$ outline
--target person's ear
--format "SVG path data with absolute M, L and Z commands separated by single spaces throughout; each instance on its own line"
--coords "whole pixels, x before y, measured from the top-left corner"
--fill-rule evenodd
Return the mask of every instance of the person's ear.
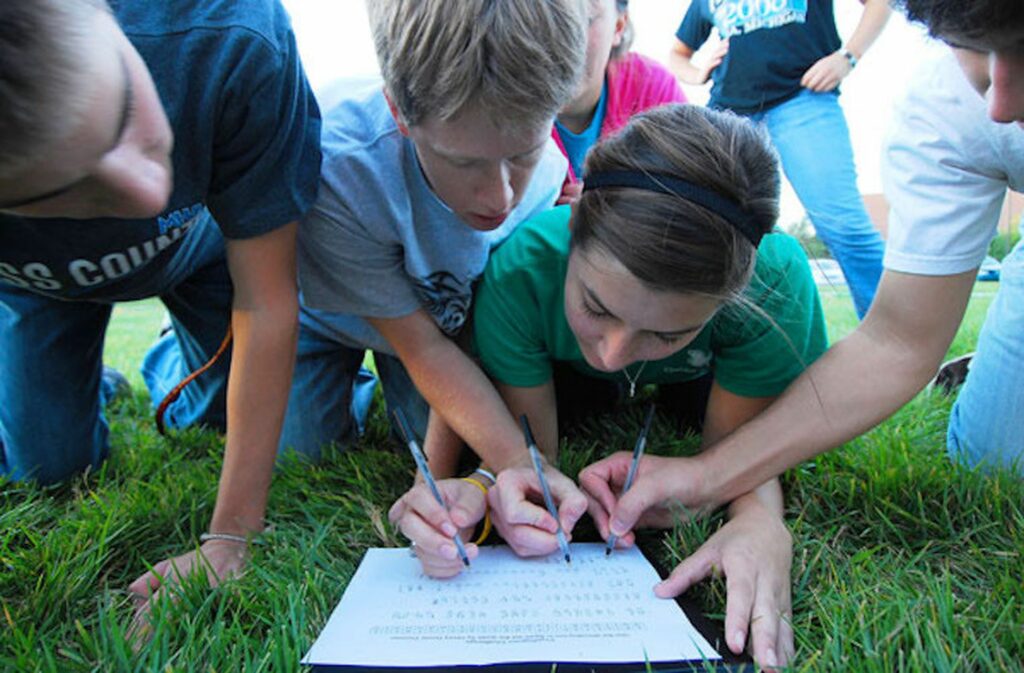
M 615 25 L 615 31 L 613 36 L 612 45 L 613 48 L 617 48 L 622 44 L 629 21 L 628 9 L 618 14 Z
M 402 135 L 407 137 L 410 135 L 408 126 L 404 121 L 400 112 L 391 97 L 386 88 L 385 88 L 383 92 L 388 105 L 389 110 L 396 124 L 398 129 Z

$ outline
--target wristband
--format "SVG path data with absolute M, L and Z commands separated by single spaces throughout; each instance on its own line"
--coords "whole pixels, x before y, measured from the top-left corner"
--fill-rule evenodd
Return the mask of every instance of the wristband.
M 473 474 L 479 474 L 485 477 L 490 481 L 491 485 L 494 485 L 496 482 L 496 476 L 491 471 L 487 470 L 482 467 L 479 467 L 474 470 Z
M 486 497 L 488 490 L 480 481 L 472 477 L 464 477 L 460 480 L 473 484 L 481 490 L 485 497 L 485 513 L 483 521 L 483 526 L 480 533 L 473 543 L 479 545 L 486 540 L 490 533 L 492 528 L 492 524 L 489 514 L 489 508 L 487 504 Z
M 228 541 L 240 544 L 247 545 L 249 544 L 249 539 L 243 536 L 225 533 L 219 533 L 207 532 L 201 534 L 199 537 L 200 543 L 203 543 L 214 540 Z
M 848 62 L 851 68 L 851 69 L 855 67 L 858 61 L 857 57 L 845 47 L 840 47 L 839 52 Z
M 210 532 L 204 532 L 199 537 L 200 543 L 216 540 L 227 541 L 245 545 L 254 544 L 262 544 L 262 540 L 258 536 L 269 532 L 273 529 L 273 525 L 265 525 L 262 531 L 252 533 L 248 535 L 239 535 L 226 533 Z

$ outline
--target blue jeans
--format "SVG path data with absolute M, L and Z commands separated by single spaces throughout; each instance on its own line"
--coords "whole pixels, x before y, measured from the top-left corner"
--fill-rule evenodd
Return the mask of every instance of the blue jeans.
M 108 427 L 102 411 L 106 393 L 101 386 L 103 340 L 114 301 L 159 295 L 171 314 L 176 337 L 169 337 L 175 348 L 162 341 L 147 355 L 143 373 L 155 401 L 180 378 L 181 372 L 200 366 L 213 354 L 223 338 L 230 316 L 232 289 L 224 255 L 223 238 L 213 221 L 200 226 L 182 241 L 181 248 L 147 287 L 133 287 L 130 296 L 104 297 L 101 291 L 87 300 L 63 301 L 0 283 L 0 474 L 15 480 L 34 480 L 43 484 L 59 482 L 88 467 L 98 467 L 108 454 Z M 169 426 L 198 422 L 223 427 L 228 356 L 221 363 L 195 383 L 168 412 Z
M 366 350 L 347 346 L 332 321 L 333 313 L 301 307 L 300 328 L 295 371 L 278 453 L 292 450 L 312 460 L 319 460 L 323 448 L 330 444 L 346 446 L 355 440 L 359 431 L 359 420 L 368 406 L 367 391 L 372 395 L 372 383 L 367 385 L 367 372 L 361 367 Z M 395 408 L 402 408 L 414 431 L 422 439 L 425 433 L 430 408 L 419 393 L 400 360 L 388 354 L 374 352 L 374 359 L 383 391 L 389 418 Z
M 766 128 L 780 157 L 783 169 L 805 209 L 818 235 L 838 262 L 850 288 L 857 315 L 862 318 L 870 307 L 881 275 L 884 245 L 867 212 L 857 186 L 856 172 L 847 124 L 836 93 L 819 93 L 805 90 L 793 98 L 768 110 L 749 116 Z
M 968 465 L 1015 467 L 1018 474 L 1024 477 L 1024 243 L 1018 243 L 1013 250 L 1002 262 L 1000 286 L 984 322 L 966 380 L 952 409 L 947 438 L 948 451 L 952 458 Z

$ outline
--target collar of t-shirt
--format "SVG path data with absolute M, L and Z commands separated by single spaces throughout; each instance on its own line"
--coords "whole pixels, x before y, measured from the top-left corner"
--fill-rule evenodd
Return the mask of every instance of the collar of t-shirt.
M 602 88 L 602 92 L 590 123 L 582 133 L 578 134 L 572 132 L 556 120 L 555 127 L 561 146 L 569 161 L 575 178 L 581 179 L 583 174 L 583 165 L 586 154 L 599 138 L 607 107 L 607 81 Z

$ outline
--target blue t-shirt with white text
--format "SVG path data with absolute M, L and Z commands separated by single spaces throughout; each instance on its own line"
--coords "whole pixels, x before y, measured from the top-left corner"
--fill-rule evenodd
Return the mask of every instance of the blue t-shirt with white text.
M 699 49 L 715 29 L 722 39 L 729 39 L 729 50 L 723 61 L 711 74 L 713 82 L 709 106 L 731 110 L 740 114 L 751 114 L 763 111 L 790 99 L 802 90 L 800 83 L 804 73 L 818 60 L 836 51 L 841 45 L 834 19 L 833 0 L 693 0 L 676 34 L 678 39 L 694 50 Z
M 160 291 L 162 270 L 174 264 L 176 253 L 189 251 L 188 240 L 206 227 L 218 227 L 226 239 L 242 239 L 258 236 L 301 218 L 315 198 L 320 164 L 320 113 L 301 66 L 290 22 L 279 0 L 165 0 L 161 2 L 111 2 L 120 27 L 148 66 L 174 134 L 172 194 L 164 211 L 152 219 L 38 219 L 0 215 L 0 283 L 60 298 L 110 301 L 146 297 Z

